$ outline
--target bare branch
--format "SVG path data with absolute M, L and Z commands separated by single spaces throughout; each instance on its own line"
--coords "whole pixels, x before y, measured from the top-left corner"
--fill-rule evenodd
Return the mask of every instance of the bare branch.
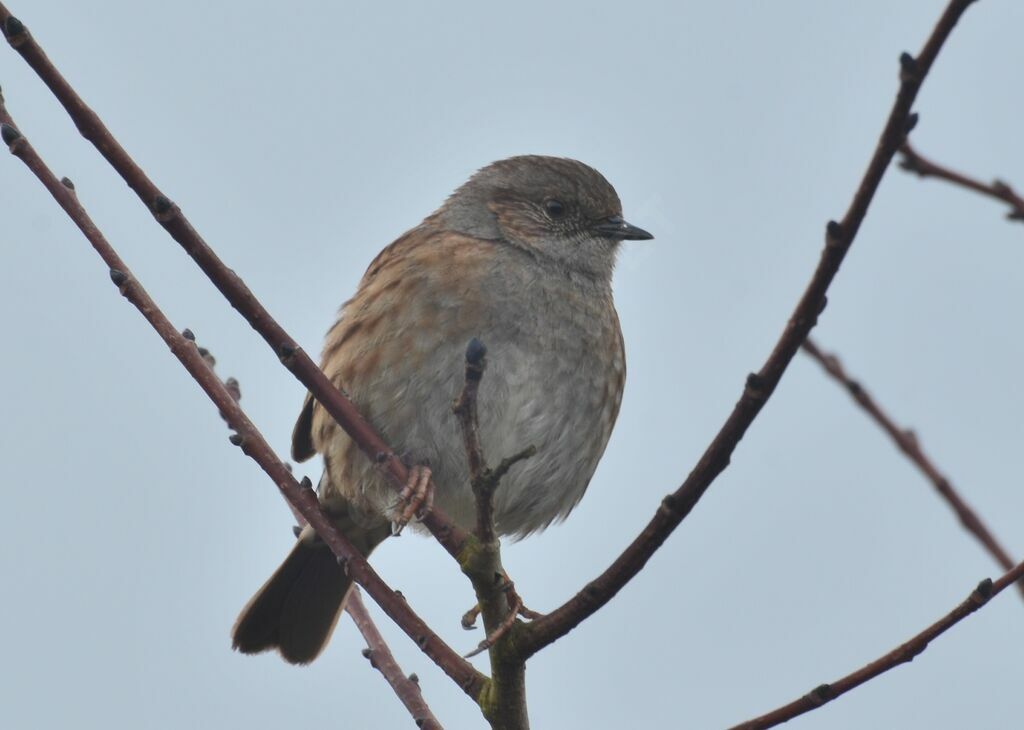
M 525 660 L 512 648 L 518 628 L 522 626 L 517 617 L 523 606 L 501 564 L 500 546 L 495 527 L 493 499 L 500 480 L 515 462 L 531 456 L 535 450 L 531 447 L 506 460 L 495 471 L 488 468 L 480 440 L 477 401 L 479 386 L 486 368 L 486 346 L 474 336 L 466 348 L 464 386 L 452 409 L 461 426 L 477 511 L 476 544 L 466 552 L 460 562 L 464 573 L 471 579 L 478 602 L 478 611 L 471 610 L 463 618 L 463 628 L 471 628 L 476 615 L 482 615 L 486 635 L 475 650 L 467 654 L 467 658 L 488 650 L 493 675 L 479 703 L 493 730 L 526 730 L 529 726 L 525 689 Z
M 459 421 L 468 463 L 470 476 L 474 489 L 486 466 L 484 460 L 478 432 L 479 427 L 477 405 L 477 396 L 480 382 L 486 368 L 486 346 L 478 339 L 474 337 L 468 344 L 465 354 L 465 366 L 464 385 L 459 397 L 455 400 L 452 409 Z M 491 509 L 484 514 L 478 513 L 478 532 L 482 528 L 489 528 L 493 541 L 493 516 Z
M 352 402 L 327 377 L 279 324 L 271 316 L 237 274 L 225 265 L 194 228 L 177 205 L 164 195 L 117 141 L 94 111 L 90 109 L 52 63 L 24 25 L 0 2 L 0 24 L 9 43 L 26 61 L 62 104 L 82 135 L 93 144 L 153 214 L 157 220 L 194 260 L 230 303 L 264 339 L 283 363 L 309 390 L 368 457 L 372 459 L 390 476 L 397 492 L 408 482 L 408 469 L 367 420 L 362 417 Z M 469 535 L 456 525 L 437 507 L 423 517 L 422 522 L 451 555 L 457 558 Z
M 830 221 L 826 229 L 826 241 L 816 270 L 774 348 L 759 372 L 748 376 L 745 389 L 729 417 L 679 489 L 664 499 L 655 515 L 641 533 L 605 571 L 559 608 L 528 625 L 519 648 L 527 657 L 563 636 L 604 605 L 641 570 L 654 553 L 694 507 L 714 480 L 728 465 L 733 451 L 778 384 L 784 372 L 826 305 L 826 293 L 855 237 L 881 180 L 893 157 L 917 119 L 911 108 L 920 87 L 942 46 L 960 17 L 973 0 L 951 0 L 916 59 L 907 53 L 902 54 L 899 90 L 868 167 L 842 222 Z
M 123 296 L 139 310 L 213 402 L 234 431 L 229 439 L 258 464 L 271 478 L 288 501 L 297 509 L 344 564 L 347 571 L 440 668 L 476 701 L 487 679 L 439 638 L 412 610 L 404 599 L 384 583 L 359 552 L 342 534 L 323 510 L 309 480 L 297 481 L 242 410 L 232 394 L 219 379 L 192 340 L 178 332 L 155 303 L 93 222 L 79 202 L 73 187 L 58 180 L 14 124 L 0 98 L 0 131 L 11 152 L 25 163 L 80 229 L 110 269 L 110 277 Z
M 797 716 L 816 709 L 874 678 L 904 663 L 910 662 L 924 651 L 931 641 L 986 604 L 993 597 L 1010 585 L 1024 578 L 1024 561 L 1006 573 L 995 582 L 990 579 L 983 580 L 969 596 L 949 613 L 892 651 L 833 683 L 820 685 L 803 697 L 771 712 L 735 726 L 730 730 L 761 730 L 781 724 Z
M 362 600 L 358 589 L 354 589 L 348 597 L 345 607 L 367 643 L 367 648 L 363 653 L 373 667 L 379 671 L 411 714 L 417 726 L 425 730 L 443 730 L 442 726 L 433 714 L 423 697 L 416 675 L 406 676 L 398 664 L 379 631 L 373 622 Z
M 823 353 L 812 340 L 808 339 L 803 346 L 804 351 L 817 361 L 830 376 L 846 388 L 851 396 L 892 439 L 900 450 L 906 455 L 931 482 L 937 492 L 954 511 L 965 529 L 974 535 L 1004 571 L 1012 569 L 1016 564 L 976 513 L 962 498 L 948 479 L 934 465 L 924 452 L 916 436 L 912 431 L 900 428 L 878 405 L 866 390 L 846 373 L 840 361 L 835 355 Z M 1024 595 L 1024 582 L 1020 582 L 1017 587 Z
M 493 507 L 494 493 L 503 477 L 514 464 L 531 457 L 536 454 L 536 448 L 531 445 L 514 455 L 503 459 L 493 471 L 487 466 L 480 443 L 477 404 L 478 389 L 486 367 L 486 348 L 480 340 L 474 337 L 468 344 L 465 356 L 465 369 L 464 386 L 452 409 L 459 421 L 468 462 L 472 487 L 476 498 L 477 516 L 476 536 L 485 544 L 496 543 Z
M 923 178 L 934 177 L 971 190 L 1003 202 L 1010 206 L 1011 210 L 1005 216 L 1010 220 L 1024 221 L 1024 198 L 1017 194 L 1009 184 L 996 179 L 991 183 L 985 183 L 935 163 L 922 156 L 906 140 L 900 149 L 901 156 L 900 167 Z

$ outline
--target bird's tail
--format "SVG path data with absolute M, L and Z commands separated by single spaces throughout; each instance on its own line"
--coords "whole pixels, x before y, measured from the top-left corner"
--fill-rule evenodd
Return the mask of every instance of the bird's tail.
M 232 631 L 233 648 L 245 654 L 255 654 L 275 648 L 287 662 L 294 664 L 308 664 L 316 658 L 328 642 L 353 583 L 330 550 L 307 525 L 300 535 L 295 546 L 284 561 L 241 611 Z M 391 533 L 389 524 L 368 528 L 359 526 L 346 519 L 338 525 L 353 544 L 366 556 Z

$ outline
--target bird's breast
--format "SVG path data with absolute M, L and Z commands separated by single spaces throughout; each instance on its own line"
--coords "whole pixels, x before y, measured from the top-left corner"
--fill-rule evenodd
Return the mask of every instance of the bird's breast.
M 583 495 L 606 445 L 619 409 L 625 375 L 625 363 L 621 335 L 609 288 L 542 269 L 518 268 L 514 274 L 499 267 L 486 267 L 454 280 L 452 272 L 420 269 L 393 286 L 392 294 L 405 302 L 404 315 L 380 305 L 379 322 L 363 326 L 378 331 L 371 344 L 362 342 L 361 353 L 374 367 L 349 367 L 339 378 L 357 404 L 398 452 L 413 460 L 429 462 L 435 478 L 437 503 L 461 526 L 473 527 L 475 508 L 461 433 L 450 407 L 463 386 L 465 348 L 474 336 L 487 346 L 487 366 L 478 394 L 481 445 L 491 466 L 531 445 L 538 453 L 513 467 L 497 490 L 495 501 L 497 527 L 501 534 L 525 535 L 565 516 Z M 360 468 L 338 471 L 341 483 L 335 486 L 385 512 L 394 506 L 394 493 L 362 455 L 338 453 L 339 460 L 359 459 Z M 352 340 L 363 341 L 369 333 L 358 326 Z M 352 309 L 351 327 L 361 313 L 350 304 L 344 316 Z M 345 436 L 334 430 L 331 435 L 341 447 Z M 337 356 L 347 363 L 344 345 Z

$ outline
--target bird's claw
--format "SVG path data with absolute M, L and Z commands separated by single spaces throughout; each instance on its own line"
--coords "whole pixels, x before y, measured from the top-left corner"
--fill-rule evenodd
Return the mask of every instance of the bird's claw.
M 434 496 L 434 486 L 431 480 L 431 471 L 428 465 L 414 465 L 409 468 L 407 481 L 399 495 L 398 505 L 404 505 L 402 511 L 394 521 L 394 535 L 398 536 L 414 517 L 422 517 L 429 513 L 432 508 Z

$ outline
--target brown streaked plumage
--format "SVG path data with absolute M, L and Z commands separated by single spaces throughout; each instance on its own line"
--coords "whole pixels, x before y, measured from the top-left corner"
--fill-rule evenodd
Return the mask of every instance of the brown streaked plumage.
M 611 275 L 620 241 L 652 237 L 622 220 L 620 202 L 612 186 L 592 168 L 569 159 L 528 156 L 505 159 L 482 169 L 449 197 L 440 209 L 379 253 L 326 337 L 322 365 L 327 376 L 348 394 L 389 443 L 413 462 L 431 464 L 437 501 L 460 526 L 473 527 L 474 505 L 460 433 L 449 406 L 461 387 L 465 346 L 474 336 L 487 345 L 489 366 L 478 395 L 481 444 L 493 461 L 534 445 L 538 455 L 513 467 L 495 497 L 495 517 L 498 534 L 522 537 L 566 516 L 581 498 L 603 452 L 620 407 L 626 370 L 623 343 L 611 290 Z M 233 631 L 234 646 L 247 654 L 274 648 L 293 664 L 312 661 L 328 640 L 350 585 L 330 554 L 307 528 L 288 558 L 244 609 Z M 319 497 L 349 538 L 367 555 L 388 535 L 398 502 L 388 481 L 319 405 L 307 397 L 293 433 L 293 456 L 300 461 L 320 452 L 326 461 Z

